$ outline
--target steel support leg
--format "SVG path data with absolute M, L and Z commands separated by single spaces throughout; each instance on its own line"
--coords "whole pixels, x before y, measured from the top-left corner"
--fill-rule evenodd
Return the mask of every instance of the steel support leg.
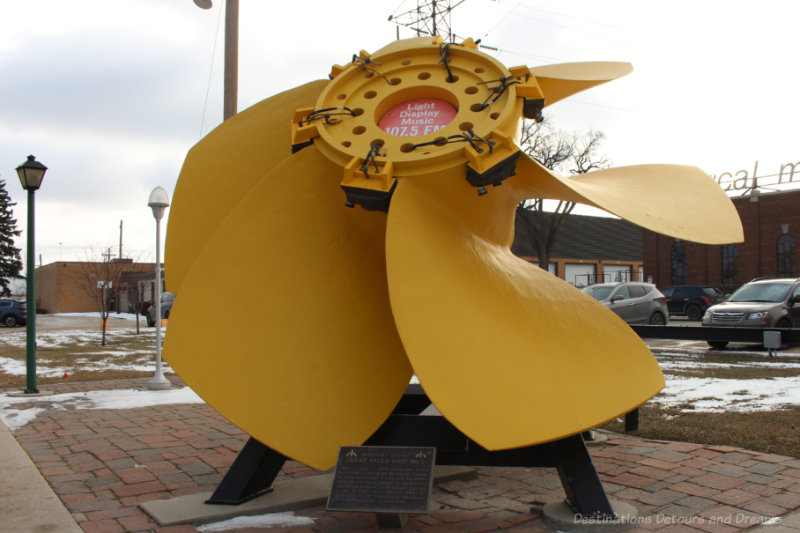
M 206 503 L 215 504 L 238 505 L 271 490 L 273 481 L 277 476 L 286 460 L 284 456 L 250 437 L 222 480 Z
M 581 435 L 575 435 L 552 443 L 557 450 L 558 458 L 557 470 L 566 494 L 566 502 L 575 513 L 587 517 L 603 519 L 614 519 L 615 515 Z
M 639 412 L 638 408 L 625 414 L 625 432 L 637 432 L 639 429 Z

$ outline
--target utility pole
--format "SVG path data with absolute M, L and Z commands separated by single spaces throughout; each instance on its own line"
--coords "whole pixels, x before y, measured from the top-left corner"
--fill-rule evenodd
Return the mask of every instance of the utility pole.
M 226 120 L 237 113 L 238 77 L 238 66 L 239 0 L 225 0 L 225 43 L 224 68 L 223 120 Z M 203 9 L 210 9 L 212 5 L 212 0 L 194 0 L 195 5 Z
M 398 39 L 399 37 L 399 27 L 404 26 L 415 32 L 417 36 L 432 36 L 441 35 L 445 42 L 454 42 L 456 38 L 451 26 L 451 11 L 466 0 L 417 0 L 416 8 L 400 13 L 392 14 L 388 19 L 398 24 Z

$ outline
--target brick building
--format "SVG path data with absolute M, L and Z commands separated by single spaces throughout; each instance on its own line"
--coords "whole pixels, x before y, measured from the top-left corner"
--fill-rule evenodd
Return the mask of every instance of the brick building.
M 742 222 L 745 239 L 743 243 L 711 246 L 682 241 L 644 230 L 643 235 L 643 256 L 645 267 L 645 275 L 660 287 L 678 284 L 694 284 L 714 286 L 728 292 L 757 277 L 798 277 L 798 252 L 797 243 L 800 238 L 800 190 L 768 193 L 754 193 L 732 199 Z
M 65 262 L 61 261 L 42 266 L 35 270 L 36 280 L 36 298 L 38 312 L 55 313 L 96 312 L 100 311 L 98 282 L 111 281 L 111 294 L 114 312 L 131 312 L 131 307 L 138 302 L 152 302 L 154 293 L 155 263 L 134 263 L 129 259 L 107 262 Z
M 644 272 L 642 252 L 642 229 L 634 224 L 615 218 L 570 214 L 564 221 L 551 254 L 549 268 L 550 272 L 577 287 L 583 287 L 595 283 L 621 281 L 642 281 Z M 537 258 L 525 225 L 518 217 L 515 223 L 515 237 L 511 252 L 524 259 L 536 263 Z M 516 216 L 532 216 L 527 211 L 521 211 Z M 550 213 L 542 213 L 546 225 Z

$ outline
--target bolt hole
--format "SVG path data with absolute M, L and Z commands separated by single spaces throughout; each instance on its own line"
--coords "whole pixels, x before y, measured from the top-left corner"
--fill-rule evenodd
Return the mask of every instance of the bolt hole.
M 485 72 L 485 69 L 482 67 L 478 67 L 474 69 L 475 74 L 476 73 L 481 73 Z
M 370 146 L 378 146 L 380 147 L 384 145 L 385 143 L 386 142 L 382 139 L 375 139 L 371 141 Z
M 433 142 L 438 146 L 442 146 L 446 144 L 447 144 L 447 139 L 444 137 L 437 137 Z
M 473 123 L 469 122 L 464 122 L 459 125 L 459 129 L 462 131 L 467 131 L 474 128 L 474 127 Z
M 451 75 L 453 76 L 448 76 L 444 79 L 448 83 L 454 83 L 458 81 L 459 79 L 459 77 L 455 75 Z
M 420 80 L 426 80 L 430 78 L 431 76 L 432 75 L 428 72 L 421 72 L 423 73 L 419 73 L 417 77 Z
M 346 99 L 347 95 L 345 94 L 340 94 L 335 97 L 339 100 L 343 100 Z
M 362 125 L 363 126 L 358 126 L 354 128 L 353 127 L 352 133 L 355 135 L 360 135 L 366 132 L 366 127 Z
M 364 94 L 364 96 L 365 98 L 370 99 L 374 98 L 377 96 L 377 92 L 372 90 L 368 91 Z
M 414 144 L 410 143 L 405 143 L 400 147 L 400 151 L 404 153 L 409 153 L 414 150 Z
M 484 109 L 482 104 L 480 103 L 475 103 L 470 106 L 470 110 L 474 112 L 479 112 L 483 110 Z
M 352 110 L 353 116 L 359 116 L 363 114 L 364 112 L 363 108 L 355 108 L 353 109 Z
M 469 94 L 470 95 L 475 94 L 477 93 L 479 89 L 475 86 L 469 86 L 464 90 L 465 94 Z
M 389 80 L 389 84 L 392 85 L 397 85 L 401 84 L 402 80 L 399 78 L 392 78 Z
M 344 141 L 341 143 L 343 147 L 348 148 L 350 147 L 352 143 L 349 141 Z
M 400 63 L 404 66 L 407 66 L 411 64 L 412 63 L 411 60 L 407 59 L 405 60 L 404 60 Z
M 492 113 L 491 112 L 490 117 L 491 119 L 495 120 L 500 117 L 500 113 L 496 112 Z

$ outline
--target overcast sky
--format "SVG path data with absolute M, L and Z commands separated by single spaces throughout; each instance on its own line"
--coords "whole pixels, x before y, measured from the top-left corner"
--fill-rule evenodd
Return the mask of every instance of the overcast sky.
M 50 168 L 36 197 L 36 246 L 43 263 L 99 257 L 104 248 L 118 254 L 120 224 L 123 220 L 123 256 L 145 261 L 155 259 L 155 223 L 147 204 L 150 191 L 160 184 L 172 195 L 187 149 L 222 121 L 222 0 L 206 12 L 189 0 L 0 0 L 0 175 L 14 201 L 19 229 L 26 230 L 26 198 L 14 170 L 30 153 Z M 800 161 L 797 97 L 800 77 L 797 25 L 800 18 L 800 2 L 767 0 L 761 2 L 726 0 L 653 2 L 645 0 L 466 0 L 452 12 L 452 29 L 461 37 L 480 38 L 506 66 L 598 60 L 630 61 L 635 71 L 627 77 L 573 97 L 547 108 L 555 125 L 568 130 L 598 129 L 607 135 L 603 148 L 615 164 L 674 163 L 697 165 L 710 174 L 749 169 L 759 160 L 759 174 L 775 174 L 782 163 Z M 374 51 L 396 38 L 397 25 L 387 19 L 417 6 L 416 0 L 322 0 L 308 1 L 240 0 L 239 110 L 244 109 L 269 96 L 311 80 L 325 78 L 333 64 L 346 64 L 358 50 Z M 401 38 L 414 36 L 407 28 L 400 28 Z M 25 250 L 24 232 L 17 245 Z

